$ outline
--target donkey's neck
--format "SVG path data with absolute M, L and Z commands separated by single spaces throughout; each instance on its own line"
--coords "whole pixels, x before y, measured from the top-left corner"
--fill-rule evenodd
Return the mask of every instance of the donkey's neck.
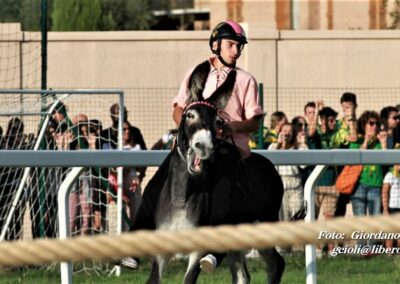
M 172 205 L 178 207 L 183 207 L 187 205 L 187 202 L 191 195 L 203 192 L 206 190 L 205 185 L 205 177 L 192 176 L 188 173 L 187 164 L 177 152 L 176 154 L 171 157 L 170 170 L 170 174 L 168 180 L 168 186 L 170 189 L 170 196 Z

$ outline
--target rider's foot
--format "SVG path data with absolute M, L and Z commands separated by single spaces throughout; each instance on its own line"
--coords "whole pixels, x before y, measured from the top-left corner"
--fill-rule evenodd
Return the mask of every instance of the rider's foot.
M 217 265 L 217 259 L 211 254 L 209 254 L 199 260 L 200 264 L 200 269 L 205 272 L 208 273 L 212 273 L 216 267 Z
M 120 260 L 120 265 L 123 267 L 135 270 L 138 268 L 139 264 L 139 260 L 132 257 L 127 257 Z

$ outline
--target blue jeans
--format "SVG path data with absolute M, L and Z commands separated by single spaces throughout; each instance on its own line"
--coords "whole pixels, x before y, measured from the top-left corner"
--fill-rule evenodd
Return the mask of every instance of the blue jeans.
M 381 214 L 381 191 L 380 187 L 375 187 L 359 184 L 354 193 L 350 198 L 353 208 L 353 212 L 355 216 L 361 216 L 369 214 L 370 215 L 377 215 Z
M 362 216 L 368 215 L 372 216 L 373 215 L 377 215 L 381 214 L 381 187 L 376 187 L 359 184 L 356 189 L 354 193 L 350 198 L 352 204 L 354 216 Z M 377 242 L 371 239 L 368 243 L 371 245 L 377 244 Z M 365 244 L 368 242 L 358 240 L 357 243 L 360 244 Z

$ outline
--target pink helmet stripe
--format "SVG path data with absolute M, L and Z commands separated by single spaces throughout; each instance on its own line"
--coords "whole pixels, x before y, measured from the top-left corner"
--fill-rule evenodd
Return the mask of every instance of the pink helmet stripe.
M 244 36 L 246 36 L 244 31 L 242 27 L 237 23 L 231 20 L 226 20 L 225 22 L 231 26 L 237 34 Z

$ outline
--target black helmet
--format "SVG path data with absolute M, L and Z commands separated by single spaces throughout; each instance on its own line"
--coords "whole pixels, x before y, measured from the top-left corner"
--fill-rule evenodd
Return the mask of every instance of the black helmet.
M 241 44 L 247 44 L 247 38 L 244 29 L 237 23 L 231 20 L 226 20 L 226 21 L 219 23 L 213 30 L 210 37 L 209 44 L 211 49 L 212 49 L 212 45 L 214 41 L 218 40 L 220 43 L 220 40 L 224 38 L 227 39 L 231 39 L 237 41 Z

